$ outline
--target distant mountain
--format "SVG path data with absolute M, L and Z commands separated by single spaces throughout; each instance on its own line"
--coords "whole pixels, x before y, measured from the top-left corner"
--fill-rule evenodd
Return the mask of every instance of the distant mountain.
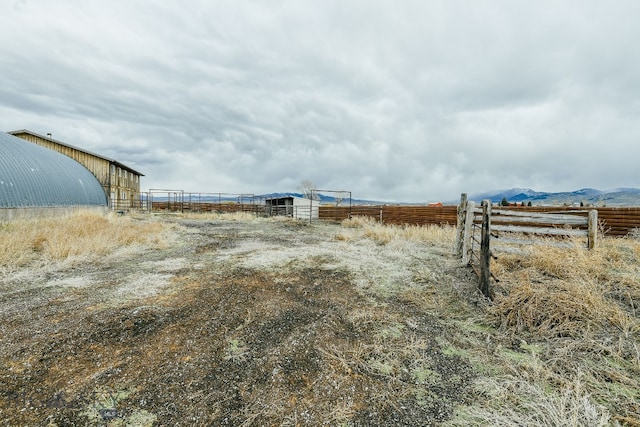
M 502 190 L 472 195 L 468 199 L 478 201 L 488 199 L 495 203 L 499 203 L 504 199 L 512 203 L 526 203 L 530 202 L 534 205 L 568 205 L 579 204 L 595 206 L 640 206 L 640 189 L 636 188 L 619 188 L 611 190 L 601 190 L 590 188 L 586 188 L 568 192 L 539 192 L 526 188 L 512 188 L 514 189 Z
M 626 188 L 622 187 L 624 188 L 620 188 L 614 189 L 609 191 L 609 193 L 618 193 L 616 192 L 625 193 L 640 194 L 640 189 L 636 188 Z
M 550 193 L 543 193 L 537 192 L 531 189 L 525 188 L 511 188 L 513 189 L 503 190 L 479 194 L 471 196 L 472 199 L 479 200 L 483 200 L 488 199 L 494 201 L 497 197 L 500 202 L 504 197 L 508 200 L 515 201 L 519 201 L 527 199 L 532 199 L 542 197 Z

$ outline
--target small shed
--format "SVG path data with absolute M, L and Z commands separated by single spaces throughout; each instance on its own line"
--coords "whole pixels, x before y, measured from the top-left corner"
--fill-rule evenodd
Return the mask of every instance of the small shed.
M 290 195 L 265 199 L 266 211 L 267 215 L 272 216 L 287 216 L 293 218 L 307 220 L 314 219 L 318 219 L 319 215 L 319 201 Z

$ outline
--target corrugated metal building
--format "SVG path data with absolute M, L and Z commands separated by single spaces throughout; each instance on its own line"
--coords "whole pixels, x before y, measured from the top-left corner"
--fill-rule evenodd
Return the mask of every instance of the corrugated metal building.
M 18 208 L 51 208 L 85 206 L 107 207 L 107 200 L 103 188 L 93 174 L 81 164 L 62 154 L 28 142 L 0 131 L 0 210 L 5 211 Z
M 115 160 L 62 142 L 54 139 L 49 135 L 45 136 L 26 130 L 8 132 L 12 135 L 41 146 L 61 153 L 84 165 L 99 181 L 108 199 L 109 207 L 116 209 L 124 209 L 137 206 L 140 200 L 140 179 L 143 174 Z

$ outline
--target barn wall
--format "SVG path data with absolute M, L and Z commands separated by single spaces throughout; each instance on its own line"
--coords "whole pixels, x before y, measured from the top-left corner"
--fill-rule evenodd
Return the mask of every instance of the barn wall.
M 103 188 L 107 188 L 109 184 L 109 168 L 110 162 L 107 160 L 80 150 L 67 146 L 56 143 L 56 142 L 27 133 L 15 133 L 14 135 L 28 141 L 50 149 L 61 153 L 71 158 L 85 166 L 99 181 Z
M 98 180 L 103 188 L 111 206 L 117 208 L 127 206 L 135 200 L 138 200 L 140 196 L 140 180 L 141 176 L 124 167 L 116 162 L 82 150 L 56 142 L 56 141 L 28 132 L 19 132 L 12 132 L 12 135 L 63 154 L 73 159 L 87 168 Z

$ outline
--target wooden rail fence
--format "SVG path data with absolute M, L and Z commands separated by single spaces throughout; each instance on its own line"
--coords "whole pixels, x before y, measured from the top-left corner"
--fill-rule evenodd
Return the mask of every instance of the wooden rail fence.
M 479 277 L 479 288 L 486 297 L 493 298 L 493 293 L 490 284 L 492 278 L 496 281 L 500 280 L 491 272 L 490 264 L 491 258 L 497 259 L 499 252 L 525 253 L 533 245 L 540 244 L 558 246 L 569 246 L 567 239 L 585 238 L 585 247 L 591 249 L 595 248 L 599 223 L 597 210 L 548 211 L 544 212 L 519 211 L 494 208 L 489 200 L 484 200 L 479 208 L 463 194 L 458 209 L 458 229 L 456 245 L 456 252 L 465 265 L 470 265 Z
M 627 236 L 634 228 L 640 228 L 640 207 L 575 207 L 553 206 L 544 206 L 522 207 L 508 206 L 510 207 L 500 207 L 501 211 L 527 212 L 542 213 L 551 213 L 574 214 L 582 212 L 586 210 L 596 210 L 598 213 L 598 218 L 602 233 L 607 236 Z

